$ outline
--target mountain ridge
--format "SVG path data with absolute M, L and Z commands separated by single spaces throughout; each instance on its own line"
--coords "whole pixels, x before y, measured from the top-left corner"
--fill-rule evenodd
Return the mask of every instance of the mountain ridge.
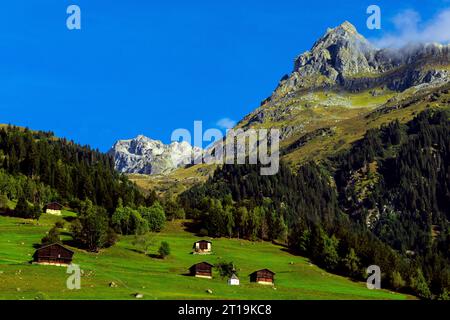
M 143 135 L 139 135 L 133 139 L 121 140 L 117 141 L 108 152 L 113 158 L 116 170 L 122 173 L 157 174 L 161 174 L 168 173 L 175 169 L 183 166 L 191 160 L 196 155 L 201 152 L 201 148 L 197 147 L 192 147 L 188 142 L 173 142 L 169 144 L 165 144 L 158 140 L 154 140 Z
M 264 100 L 259 107 L 244 117 L 235 127 L 244 129 L 275 128 L 280 129 L 281 147 L 285 158 L 290 157 L 289 161 L 296 163 L 301 157 L 289 156 L 290 151 L 299 149 L 290 147 L 295 144 L 305 147 L 325 137 L 338 136 L 344 131 L 354 131 L 345 123 L 349 121 L 361 126 L 360 132 L 353 133 L 346 138 L 343 146 L 348 146 L 353 141 L 361 137 L 365 131 L 364 117 L 378 108 L 392 108 L 420 92 L 432 91 L 448 83 L 450 78 L 450 45 L 416 43 L 400 48 L 389 49 L 385 48 L 379 49 L 360 34 L 350 22 L 346 21 L 335 28 L 330 28 L 313 45 L 311 49 L 297 56 L 291 73 L 282 78 L 270 97 Z M 178 169 L 179 165 L 171 165 L 166 159 L 149 154 L 148 158 L 115 152 L 116 167 L 122 172 L 151 174 L 169 172 Z M 411 119 L 412 115 L 408 110 L 405 120 Z

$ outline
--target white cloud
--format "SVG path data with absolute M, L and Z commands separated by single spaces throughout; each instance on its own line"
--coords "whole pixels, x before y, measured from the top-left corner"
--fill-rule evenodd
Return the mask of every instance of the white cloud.
M 218 121 L 217 121 L 216 125 L 220 127 L 222 129 L 229 129 L 233 128 L 236 124 L 236 121 L 233 120 L 229 118 L 223 118 Z
M 450 9 L 445 9 L 440 12 L 430 20 L 423 22 L 419 13 L 413 10 L 406 10 L 394 17 L 393 21 L 395 28 L 395 32 L 387 34 L 381 38 L 374 41 L 375 45 L 381 48 L 390 47 L 401 47 L 410 43 L 424 43 L 437 42 L 446 44 L 450 42 Z

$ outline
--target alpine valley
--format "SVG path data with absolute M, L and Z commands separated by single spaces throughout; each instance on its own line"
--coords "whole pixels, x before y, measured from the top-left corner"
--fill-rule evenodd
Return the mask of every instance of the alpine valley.
M 260 165 L 228 165 L 184 164 L 202 150 L 183 142 L 163 143 L 141 135 L 133 139 L 117 141 L 107 155 L 55 136 L 50 132 L 40 132 L 4 125 L 0 130 L 0 248 L 0 298 L 47 296 L 54 298 L 105 298 L 122 299 L 142 297 L 152 299 L 431 299 L 450 299 L 450 46 L 432 43 L 416 43 L 395 49 L 378 49 L 361 35 L 351 23 L 345 22 L 327 32 L 307 51 L 295 58 L 292 72 L 282 77 L 272 94 L 236 125 L 237 129 L 280 129 L 281 160 L 278 175 L 260 176 Z M 84 281 L 90 286 L 83 292 L 68 292 L 53 283 L 65 277 L 50 266 L 27 265 L 25 261 L 38 241 L 43 243 L 60 242 L 70 247 L 85 270 Z M 187 253 L 200 236 L 212 241 L 214 254 L 206 258 L 224 278 L 236 273 L 242 277 L 238 291 L 217 276 L 209 280 L 183 276 L 196 257 Z M 245 277 L 258 268 L 268 268 L 276 273 L 275 288 L 246 283 Z M 372 264 L 381 268 L 382 290 L 366 290 L 366 270 Z M 41 214 L 42 205 L 57 201 L 64 206 L 62 217 Z

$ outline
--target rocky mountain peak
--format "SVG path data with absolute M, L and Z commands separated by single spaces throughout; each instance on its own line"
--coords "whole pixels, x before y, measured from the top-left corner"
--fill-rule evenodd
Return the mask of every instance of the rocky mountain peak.
M 345 33 L 356 34 L 358 33 L 356 27 L 348 21 L 344 21 L 342 24 L 333 29 L 331 28 L 328 29 L 328 33 L 332 32 Z
M 294 66 L 294 73 L 298 73 L 294 80 L 301 81 L 302 78 L 311 78 L 307 81 L 318 85 L 318 82 L 333 83 L 340 77 L 346 77 L 360 73 L 374 72 L 373 67 L 370 62 L 373 58 L 375 53 L 375 49 L 356 29 L 352 24 L 346 21 L 335 28 L 328 30 L 313 46 L 311 50 L 304 53 L 297 57 Z
M 411 86 L 419 84 L 425 80 L 446 77 L 443 71 L 438 71 L 439 77 L 433 76 L 433 70 L 422 71 L 423 64 L 427 64 L 433 68 L 437 65 L 450 65 L 450 47 L 436 44 L 411 44 L 403 48 L 385 49 L 378 49 L 362 36 L 350 22 L 346 21 L 335 28 L 329 28 L 324 35 L 315 42 L 311 49 L 298 56 L 295 60 L 293 72 L 288 76 L 284 76 L 272 97 L 282 96 L 296 89 L 326 87 L 339 85 L 351 90 L 360 90 L 373 86 L 384 85 L 393 90 L 403 90 Z M 392 74 L 388 77 L 384 77 L 388 73 Z
M 154 174 L 161 174 L 170 172 L 179 167 L 183 166 L 195 156 L 202 152 L 201 148 L 191 146 L 188 142 L 173 142 L 167 145 L 158 140 L 154 140 L 143 135 L 138 135 L 137 138 L 117 141 L 110 150 L 109 154 L 113 156 L 116 170 L 120 172 L 127 173 Z

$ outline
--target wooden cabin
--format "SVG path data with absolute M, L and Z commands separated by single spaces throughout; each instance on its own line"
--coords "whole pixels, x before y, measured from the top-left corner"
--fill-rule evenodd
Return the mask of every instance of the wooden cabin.
M 51 214 L 57 215 L 61 215 L 61 211 L 63 207 L 62 205 L 57 202 L 51 202 L 53 203 L 48 203 L 45 207 L 45 212 Z
M 272 285 L 274 284 L 274 279 L 275 273 L 268 269 L 263 269 L 253 272 L 250 276 L 250 280 L 251 282 L 255 282 L 259 284 Z
M 207 262 L 202 262 L 194 265 L 190 267 L 189 272 L 190 270 L 190 275 L 192 276 L 211 279 L 212 277 L 212 269 L 213 265 Z
M 66 266 L 71 264 L 74 252 L 57 243 L 44 246 L 36 250 L 33 256 L 33 263 L 40 264 L 49 265 Z
M 193 246 L 194 254 L 208 254 L 212 252 L 212 245 L 211 241 L 205 240 L 201 240 L 196 242 L 195 242 Z

